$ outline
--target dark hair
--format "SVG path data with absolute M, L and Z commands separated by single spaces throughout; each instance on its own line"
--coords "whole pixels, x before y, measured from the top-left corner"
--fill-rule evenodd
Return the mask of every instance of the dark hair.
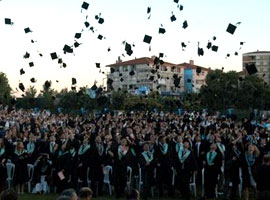
M 66 190 L 62 191 L 61 196 L 66 196 L 70 198 L 72 198 L 74 194 L 75 195 L 76 195 L 76 191 L 72 188 L 68 188 L 70 189 L 64 189 Z
M 58 197 L 57 200 L 71 200 L 71 197 L 62 195 Z
M 263 163 L 266 164 L 270 162 L 270 155 L 267 155 L 267 154 L 263 156 Z
M 1 195 L 1 200 L 17 200 L 18 199 L 18 195 L 17 194 L 14 190 L 10 189 L 6 189 L 8 190 L 4 190 Z
M 87 187 L 84 187 L 80 189 L 79 193 L 79 197 L 82 198 L 92 197 L 93 192 L 92 191 L 91 189 Z
M 130 192 L 127 193 L 127 195 L 126 200 L 139 200 L 140 199 L 140 195 L 139 191 L 135 189 L 131 189 Z

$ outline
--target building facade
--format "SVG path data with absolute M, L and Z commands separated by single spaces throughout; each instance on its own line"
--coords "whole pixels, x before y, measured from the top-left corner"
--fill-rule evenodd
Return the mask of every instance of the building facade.
M 246 65 L 255 64 L 258 71 L 257 73 L 259 77 L 261 77 L 268 85 L 270 82 L 270 51 L 257 51 L 255 52 L 251 52 L 243 54 L 242 57 L 243 64 L 242 68 L 244 73 L 247 74 Z
M 162 94 L 167 95 L 179 95 L 180 93 L 185 91 L 190 92 L 198 92 L 201 86 L 205 83 L 205 79 L 209 69 L 194 65 L 193 60 L 189 63 L 175 64 L 167 62 L 162 61 L 158 66 L 155 63 L 155 58 L 154 56 L 150 58 L 145 57 L 127 61 L 122 62 L 119 57 L 115 64 L 107 65 L 110 69 L 110 71 L 107 76 L 107 78 L 112 80 L 112 88 L 115 90 L 123 90 L 133 94 L 147 94 L 152 91 L 158 91 Z M 178 77 L 180 80 L 179 85 L 176 86 L 175 81 L 175 77 Z M 197 69 L 198 68 L 202 69 L 200 73 L 196 73 Z

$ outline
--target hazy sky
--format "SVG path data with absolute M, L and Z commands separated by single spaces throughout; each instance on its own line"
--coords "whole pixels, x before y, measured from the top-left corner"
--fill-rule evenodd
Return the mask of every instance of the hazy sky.
M 157 55 L 161 52 L 167 56 L 163 60 L 178 64 L 193 59 L 195 64 L 215 69 L 225 67 L 225 70 L 232 70 L 241 71 L 242 53 L 259 50 L 270 50 L 270 42 L 269 38 L 270 32 L 269 24 L 270 14 L 270 0 L 179 0 L 179 4 L 184 6 L 183 12 L 179 10 L 173 0 L 88 0 L 89 6 L 88 10 L 81 10 L 82 0 L 1 0 L 0 5 L 0 71 L 6 73 L 13 89 L 17 88 L 20 80 L 27 87 L 35 85 L 39 89 L 46 80 L 52 80 L 52 86 L 59 90 L 65 87 L 71 88 L 71 77 L 77 78 L 77 86 L 91 86 L 96 79 L 101 84 L 104 77 L 95 66 L 95 63 L 100 63 L 103 70 L 106 65 L 114 63 L 119 55 L 125 54 L 123 40 L 135 45 L 132 56 L 125 55 L 121 60 L 127 60 L 147 56 Z M 64 55 L 62 50 L 65 44 L 73 45 L 75 32 L 80 32 L 84 27 L 83 37 L 77 41 L 83 44 L 74 51 L 75 57 L 72 53 Z M 220 47 L 217 53 L 206 49 L 207 41 L 212 39 L 214 35 L 218 39 L 213 43 Z M 50 58 L 51 52 L 56 52 L 67 64 L 67 68 L 61 68 L 57 61 Z M 238 22 L 242 22 L 237 28 L 233 36 L 225 31 L 229 23 L 235 24 Z M 206 53 L 202 58 L 197 56 L 197 46 L 198 40 Z M 152 35 L 151 52 L 148 44 L 142 42 L 145 34 Z M 96 29 L 94 34 L 83 26 L 88 14 L 88 22 Z M 101 26 L 95 19 L 95 15 L 100 13 L 105 22 Z M 11 18 L 14 23 L 13 26 L 5 25 L 4 18 Z M 161 25 L 167 30 L 164 35 L 158 34 L 158 30 Z M 31 54 L 31 58 L 26 60 L 22 57 L 26 51 Z M 182 24 L 186 19 L 188 23 L 188 29 L 182 29 Z M 188 46 L 185 51 L 182 51 L 181 42 L 185 42 Z M 173 22 L 169 21 L 173 11 L 177 19 Z M 147 6 L 151 7 L 151 18 L 148 19 Z M 24 34 L 24 28 L 31 28 L 32 33 Z M 27 74 L 20 76 L 19 71 L 23 67 Z M 107 38 L 100 40 L 96 39 L 99 33 Z M 37 78 L 37 83 L 33 84 L 29 79 L 33 77 Z M 28 62 L 34 61 L 35 66 L 30 69 Z M 240 51 L 240 41 L 246 42 Z M 234 56 L 235 51 L 239 51 L 239 56 Z M 225 58 L 227 53 L 231 54 L 230 58 Z M 38 41 L 31 44 L 31 39 Z M 43 54 L 43 58 L 39 56 L 39 52 Z M 109 46 L 111 51 L 107 52 Z

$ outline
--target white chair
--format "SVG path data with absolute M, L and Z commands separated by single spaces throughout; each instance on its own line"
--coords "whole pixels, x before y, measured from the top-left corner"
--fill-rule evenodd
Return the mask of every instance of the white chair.
M 172 186 L 176 185 L 175 184 L 175 181 L 176 171 L 173 167 L 171 168 L 172 172 Z
M 12 188 L 11 187 L 11 184 L 13 181 L 15 170 L 15 164 L 11 163 L 6 163 L 7 175 L 7 180 L 6 178 L 8 185 L 8 189 Z
M 127 192 L 130 192 L 132 180 L 132 168 L 129 166 L 127 166 Z
M 191 190 L 195 198 L 197 197 L 197 193 L 196 182 L 196 176 L 195 172 L 193 172 L 193 176 L 191 177 L 191 181 L 189 187 L 190 185 L 190 190 Z
M 91 186 L 91 180 L 89 176 L 90 176 L 90 167 L 88 167 L 87 170 L 87 182 L 89 189 Z
M 27 183 L 28 187 L 28 193 L 31 193 L 31 188 L 34 172 L 34 165 L 30 164 L 27 164 L 28 172 L 28 177 L 29 179 Z
M 103 170 L 104 176 L 104 184 L 107 184 L 109 188 L 109 194 L 112 195 L 112 188 L 110 180 L 110 176 L 112 173 L 112 166 L 108 166 L 110 165 L 106 166 L 105 166 Z
M 205 183 L 204 178 L 204 174 L 205 170 L 203 167 L 202 172 L 202 186 L 201 193 L 201 197 L 204 197 L 205 193 L 204 184 Z
M 138 183 L 139 181 L 138 188 L 139 192 L 141 192 L 141 186 L 143 185 L 142 176 L 142 172 L 140 167 L 139 169 L 139 179 Z
M 242 170 L 243 169 L 239 168 L 239 179 L 240 181 L 238 187 L 240 200 L 241 198 L 242 194 L 241 196 L 242 192 L 242 181 L 243 183 L 242 176 Z

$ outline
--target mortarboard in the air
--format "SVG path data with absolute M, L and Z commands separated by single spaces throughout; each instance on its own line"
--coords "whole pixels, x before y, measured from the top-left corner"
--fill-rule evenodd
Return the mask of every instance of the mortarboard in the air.
M 32 32 L 29 27 L 28 27 L 24 29 L 25 33 L 27 33 Z
M 110 73 L 114 73 L 115 71 L 115 70 L 112 66 L 110 69 Z
M 202 69 L 200 69 L 202 68 L 198 66 L 196 69 L 196 73 L 199 74 L 200 74 Z
M 76 86 L 71 86 L 71 90 L 76 91 Z
M 183 42 L 181 42 L 182 49 L 187 47 L 187 45 Z
M 150 76 L 149 79 L 151 81 L 155 80 L 154 79 L 154 76 Z
M 213 40 L 215 41 L 217 39 L 216 36 L 213 36 Z
M 188 26 L 188 25 L 187 21 L 184 21 L 183 23 L 183 27 L 185 30 Z
M 155 74 L 157 71 L 154 69 L 153 68 L 150 72 L 153 74 Z
M 60 57 L 58 60 L 58 64 L 62 64 L 63 62 L 63 61 Z
M 98 37 L 99 40 L 102 40 L 103 38 L 103 36 L 99 34 Z
M 74 37 L 77 39 L 80 39 L 81 37 L 81 33 L 76 33 Z
M 171 22 L 177 21 L 176 20 L 176 18 L 174 14 L 170 17 Z
M 98 22 L 99 24 L 103 24 L 104 23 L 104 19 L 103 18 L 99 18 Z
M 255 64 L 246 64 L 246 66 L 245 67 L 249 75 L 251 75 L 257 73 L 258 71 Z
M 5 18 L 5 24 L 8 25 L 12 25 L 13 23 L 10 18 Z
M 65 52 L 69 53 L 73 53 L 73 48 L 67 45 L 65 45 L 63 49 L 64 53 L 67 53 Z
M 134 53 L 133 52 L 132 48 L 130 44 L 126 42 L 125 46 L 125 50 L 128 55 L 130 56 Z
M 209 41 L 207 45 L 207 48 L 210 49 L 212 47 L 212 43 Z
M 66 63 L 63 63 L 62 67 L 65 68 L 66 68 L 67 64 L 66 66 Z
M 20 71 L 20 75 L 26 74 L 25 73 L 25 72 L 23 68 L 21 68 Z
M 135 73 L 132 69 L 132 71 L 130 71 L 129 75 L 131 76 L 135 75 Z
M 159 53 L 159 56 L 160 58 L 164 56 L 164 54 L 163 53 Z
M 175 3 L 178 3 L 180 1 L 178 0 L 174 0 Z
M 240 42 L 240 45 L 244 45 L 244 42 Z
M 50 54 L 51 56 L 52 61 L 53 60 L 58 58 L 57 53 L 55 52 Z
M 176 79 L 175 77 L 173 82 L 175 86 L 175 87 L 179 87 L 180 83 L 180 77 L 176 77 Z
M 85 24 L 84 22 L 86 28 L 88 28 L 90 25 L 90 23 L 86 21 L 85 20 Z
M 151 11 L 151 7 L 148 7 L 147 9 L 147 13 L 148 15 Z
M 213 47 L 212 45 L 212 51 L 217 52 L 218 50 L 218 46 L 214 45 Z
M 237 27 L 234 25 L 230 23 L 228 26 L 226 31 L 231 34 L 235 34 L 234 33 Z
M 238 52 L 234 52 L 236 53 L 233 55 L 238 56 Z
M 81 7 L 86 10 L 88 9 L 89 5 L 89 3 L 85 2 L 84 1 Z
M 30 67 L 33 67 L 34 65 L 33 61 L 32 63 L 31 61 L 29 64 Z
M 183 9 L 183 5 L 180 5 L 179 8 L 180 11 L 184 10 Z
M 45 88 L 47 89 L 51 87 L 51 81 L 46 80 L 44 84 Z
M 120 78 L 120 81 L 123 82 L 125 80 L 122 78 Z
M 198 54 L 199 56 L 203 56 L 204 55 L 204 51 L 203 48 L 198 47 Z
M 150 44 L 152 39 L 152 37 L 148 35 L 145 35 L 144 38 L 143 42 Z
M 75 85 L 77 82 L 76 78 L 72 78 L 72 85 Z
M 122 73 L 119 73 L 120 78 L 122 75 Z
M 34 82 L 35 84 L 36 80 L 35 78 L 31 78 L 30 80 L 33 84 Z
M 76 48 L 80 46 L 80 42 L 79 44 L 76 40 L 74 43 L 74 47 Z
M 96 68 L 100 68 L 100 63 L 96 63 Z
M 30 56 L 30 55 L 27 51 L 24 56 L 23 55 L 24 59 L 28 59 Z
M 24 83 L 19 83 L 19 88 L 23 93 L 25 89 L 25 88 L 23 84 Z
M 161 27 L 160 29 L 159 27 L 159 34 L 163 34 L 167 31 L 165 29 Z

